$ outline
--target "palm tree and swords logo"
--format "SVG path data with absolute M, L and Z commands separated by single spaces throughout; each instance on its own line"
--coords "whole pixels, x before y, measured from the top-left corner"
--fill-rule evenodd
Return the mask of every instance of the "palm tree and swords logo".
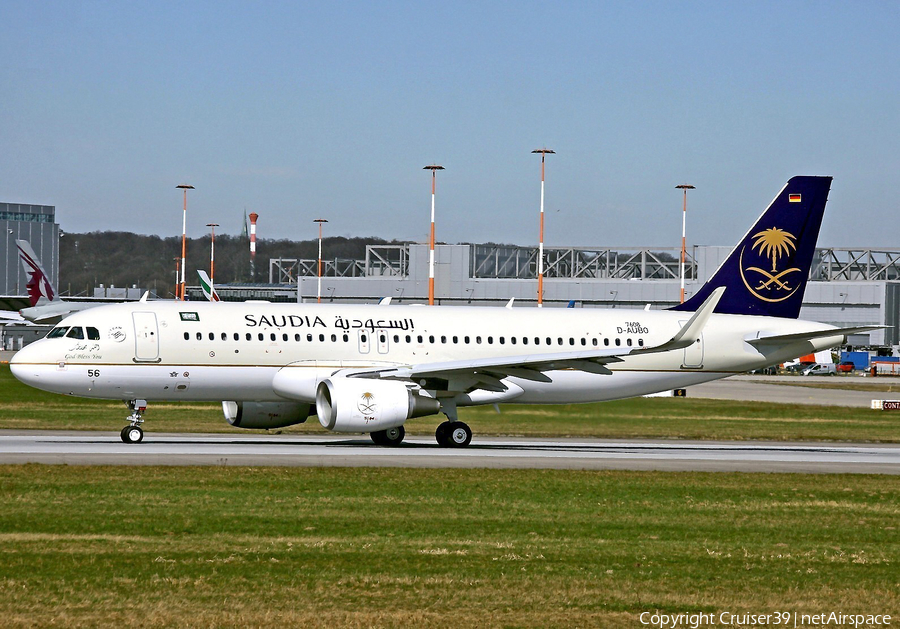
M 778 261 L 785 256 L 790 260 L 792 252 L 796 251 L 796 236 L 778 227 L 772 227 L 752 235 L 751 251 L 758 251 L 758 255 L 762 258 L 768 258 L 771 262 L 771 270 L 755 266 L 744 267 L 743 259 L 744 249 L 741 253 L 740 270 L 742 279 L 746 287 L 755 297 L 768 302 L 779 302 L 788 298 L 795 293 L 800 284 L 792 285 L 793 280 L 787 277 L 794 272 L 800 272 L 801 268 L 793 267 L 778 271 Z M 756 273 L 749 282 L 744 271 Z
M 375 419 L 374 416 L 377 410 L 377 406 L 375 402 L 375 397 L 373 393 L 369 392 L 364 392 L 360 397 L 357 405 L 359 410 L 363 415 L 365 420 L 367 421 Z

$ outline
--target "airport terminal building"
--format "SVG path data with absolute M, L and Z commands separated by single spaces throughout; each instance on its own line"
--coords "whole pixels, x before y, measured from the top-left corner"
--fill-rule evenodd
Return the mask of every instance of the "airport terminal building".
M 0 242 L 0 250 L 5 261 L 5 271 L 0 294 L 7 296 L 25 296 L 27 279 L 19 259 L 15 239 L 28 240 L 42 263 L 53 286 L 58 286 L 59 272 L 59 245 L 60 229 L 56 221 L 55 206 L 9 203 L 0 203 L 0 225 L 4 228 Z

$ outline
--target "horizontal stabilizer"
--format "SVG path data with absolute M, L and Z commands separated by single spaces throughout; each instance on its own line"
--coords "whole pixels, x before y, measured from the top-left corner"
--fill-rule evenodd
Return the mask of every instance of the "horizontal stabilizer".
M 797 342 L 835 336 L 846 336 L 852 334 L 858 334 L 885 328 L 888 326 L 878 325 L 872 325 L 868 326 L 864 326 L 841 328 L 835 328 L 788 334 L 760 336 L 756 338 L 748 338 L 744 340 L 753 346 L 768 345 L 782 345 Z

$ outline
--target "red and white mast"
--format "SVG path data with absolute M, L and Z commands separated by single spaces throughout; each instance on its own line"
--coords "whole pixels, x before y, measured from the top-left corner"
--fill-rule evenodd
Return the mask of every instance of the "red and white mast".
M 176 293 L 176 299 L 185 300 L 185 271 L 186 265 L 185 261 L 186 257 L 186 195 L 188 189 L 194 189 L 193 185 L 181 184 L 175 187 L 183 190 L 183 225 L 182 244 L 181 267 L 181 274 L 180 281 Z
M 435 251 L 435 197 L 436 175 L 436 170 L 442 170 L 445 168 L 439 165 L 433 164 L 422 168 L 432 171 L 431 211 L 431 220 L 429 244 L 429 305 L 434 305 L 434 279 L 435 275 L 434 271 Z
M 541 186 L 540 209 L 539 245 L 538 266 L 538 295 L 537 297 L 538 307 L 542 307 L 543 290 L 544 228 L 544 198 L 545 176 L 545 158 L 547 154 L 555 154 L 555 151 L 545 148 L 532 151 L 533 154 L 541 154 Z

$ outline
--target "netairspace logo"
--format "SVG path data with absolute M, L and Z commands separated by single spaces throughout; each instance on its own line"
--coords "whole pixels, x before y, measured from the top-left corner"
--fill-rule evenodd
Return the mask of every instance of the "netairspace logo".
M 712 613 L 674 614 L 663 614 L 656 612 L 644 612 L 639 615 L 639 620 L 642 625 L 666 629 L 696 629 L 707 626 L 738 627 L 751 626 L 796 627 L 819 626 L 838 626 L 857 627 L 890 626 L 893 618 L 889 615 L 857 614 L 847 614 L 836 612 L 828 612 L 817 614 L 802 614 L 791 612 L 778 612 L 762 614 L 722 612 L 717 615 Z

